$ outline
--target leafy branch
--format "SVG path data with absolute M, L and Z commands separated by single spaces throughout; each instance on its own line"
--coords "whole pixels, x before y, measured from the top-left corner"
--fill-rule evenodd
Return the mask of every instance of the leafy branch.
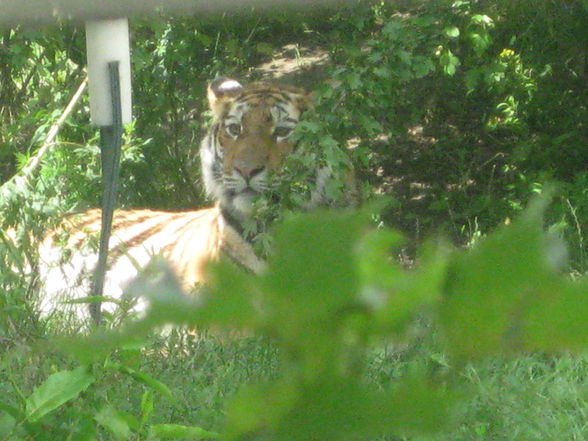
M 77 105 L 81 98 L 86 88 L 88 81 L 86 77 L 81 83 L 66 107 L 64 109 L 60 116 L 50 128 L 43 143 L 37 152 L 29 159 L 27 163 L 18 174 L 14 176 L 0 187 L 0 201 L 4 201 L 8 200 L 10 196 L 20 191 L 28 186 L 32 177 L 38 168 L 44 156 L 57 144 L 55 140 L 61 128 Z

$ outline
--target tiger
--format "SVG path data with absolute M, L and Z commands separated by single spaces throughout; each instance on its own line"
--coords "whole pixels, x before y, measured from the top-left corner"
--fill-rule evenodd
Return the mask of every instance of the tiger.
M 293 133 L 303 114 L 313 104 L 313 93 L 298 87 L 268 82 L 255 82 L 245 85 L 233 78 L 219 78 L 208 85 L 207 96 L 212 122 L 200 145 L 201 176 L 207 196 L 214 202 L 213 206 L 189 211 L 161 211 L 145 209 L 121 209 L 115 211 L 103 295 L 112 299 L 123 299 L 126 289 L 154 256 L 162 256 L 170 266 L 186 293 L 199 284 L 206 284 L 208 263 L 223 258 L 254 274 L 264 271 L 267 262 L 256 254 L 251 242 L 244 234 L 244 224 L 251 219 L 255 199 L 271 189 L 270 176 L 279 172 L 285 160 L 295 148 Z M 56 230 L 46 236 L 39 249 L 40 277 L 43 285 L 38 306 L 41 316 L 46 317 L 60 310 L 84 320 L 89 319 L 89 304 L 70 301 L 87 297 L 91 288 L 91 277 L 98 260 L 96 248 L 85 246 L 89 236 L 94 238 L 100 230 L 101 209 L 92 209 L 84 213 L 67 217 Z M 101 307 L 103 313 L 113 314 L 120 304 L 116 302 L 104 302 Z M 135 299 L 134 311 L 141 311 L 147 307 L 149 301 Z

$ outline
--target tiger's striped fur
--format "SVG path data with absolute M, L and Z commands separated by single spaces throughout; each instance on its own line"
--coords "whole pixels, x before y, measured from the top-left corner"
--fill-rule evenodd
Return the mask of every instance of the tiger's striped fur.
M 213 123 L 200 145 L 202 174 L 206 192 L 216 203 L 215 207 L 183 212 L 173 212 L 142 210 L 119 210 L 115 212 L 104 295 L 116 299 L 122 299 L 126 287 L 153 256 L 162 256 L 168 261 L 186 291 L 206 280 L 205 263 L 223 256 L 253 272 L 260 272 L 265 264 L 255 254 L 250 243 L 243 238 L 241 225 L 251 216 L 253 198 L 268 189 L 268 176 L 279 171 L 281 165 L 294 146 L 290 136 L 303 112 L 309 105 L 309 95 L 301 89 L 256 82 L 246 87 L 234 80 L 220 79 L 212 83 L 208 90 L 208 101 L 213 114 Z M 72 215 L 65 220 L 57 231 L 47 236 L 40 248 L 40 274 L 43 286 L 39 301 L 39 310 L 45 316 L 68 307 L 77 318 L 88 318 L 88 304 L 64 304 L 65 301 L 88 296 L 90 292 L 90 279 L 97 262 L 97 247 L 86 246 L 89 237 L 97 237 L 100 227 L 100 211 L 95 209 L 79 215 Z M 113 311 L 118 307 L 115 303 L 104 303 L 103 310 Z M 59 239 L 61 231 L 69 232 L 64 244 Z M 146 304 L 141 301 L 134 309 L 141 310 Z

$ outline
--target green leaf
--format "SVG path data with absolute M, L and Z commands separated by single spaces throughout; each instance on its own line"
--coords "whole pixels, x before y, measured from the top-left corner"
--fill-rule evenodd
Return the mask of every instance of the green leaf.
M 288 441 L 311 440 L 371 439 L 387 434 L 401 434 L 420 435 L 433 433 L 446 426 L 451 420 L 451 409 L 456 397 L 441 387 L 430 384 L 421 378 L 408 379 L 391 391 L 381 391 L 353 378 L 322 377 L 319 381 L 301 385 L 289 380 L 281 380 L 265 385 L 247 388 L 237 396 L 230 407 L 227 434 L 229 439 L 248 439 L 261 432 L 269 439 Z
M 123 305 L 124 301 L 114 298 L 106 296 L 85 296 L 87 297 L 82 297 L 70 300 L 64 301 L 61 303 L 66 304 L 86 304 L 107 303 L 112 303 L 118 305 Z
M 419 436 L 433 434 L 449 426 L 453 420 L 455 404 L 468 396 L 462 391 L 449 389 L 443 384 L 433 382 L 416 374 L 413 374 L 401 380 L 400 384 L 391 390 L 382 394 L 382 398 L 374 404 L 376 411 L 380 409 L 383 414 L 380 424 L 386 424 L 388 432 L 404 434 L 406 436 Z
M 469 93 L 476 89 L 476 88 L 482 79 L 483 73 L 477 68 L 468 70 L 465 74 L 464 79 L 466 87 Z
M 227 439 L 247 439 L 247 434 L 256 433 L 262 428 L 268 429 L 268 426 L 275 426 L 295 405 L 300 395 L 297 386 L 293 381 L 283 380 L 278 380 L 270 384 L 248 385 L 241 389 L 229 403 L 227 415 Z
M 308 320 L 320 320 L 353 302 L 358 292 L 359 282 L 354 254 L 354 248 L 364 221 L 360 215 L 331 214 L 325 212 L 294 216 L 277 228 L 275 232 L 275 254 L 271 263 L 271 268 L 263 279 L 263 285 L 271 297 L 271 301 L 276 317 L 284 318 L 284 325 L 298 323 L 302 330 L 306 328 L 301 322 Z
M 319 145 L 323 148 L 329 152 L 330 151 L 337 151 L 339 144 L 332 136 L 328 135 L 327 136 L 323 136 L 319 141 Z
M 32 422 L 36 421 L 67 402 L 75 398 L 96 380 L 86 367 L 82 366 L 71 371 L 60 371 L 48 377 L 46 381 L 34 390 L 30 397 L 26 399 L 26 409 L 27 419 Z
M 492 27 L 494 24 L 494 20 L 493 22 L 492 18 L 487 15 L 483 14 L 474 14 L 471 19 L 472 23 L 473 23 L 485 26 Z
M 404 25 L 400 21 L 392 20 L 385 24 L 382 29 L 383 34 L 391 39 L 395 39 L 401 35 L 404 29 Z
M 417 79 L 423 77 L 427 75 L 433 71 L 435 66 L 433 62 L 430 58 L 422 56 L 415 56 L 414 61 L 412 67 L 414 75 Z
M 257 279 L 232 263 L 226 261 L 214 262 L 209 267 L 209 280 L 208 285 L 202 294 L 202 301 L 195 317 L 197 323 L 207 325 L 220 325 L 230 329 L 251 327 L 255 322 L 255 311 L 251 301 L 258 295 L 256 290 L 258 285 Z
M 389 79 L 392 77 L 392 73 L 391 69 L 387 66 L 376 66 L 373 71 L 375 75 L 381 78 L 385 79 Z
M 152 331 L 157 326 L 162 324 L 158 317 L 154 318 L 148 316 L 144 319 L 131 322 L 123 329 L 111 330 L 107 330 L 103 328 L 96 330 L 86 337 L 79 336 L 65 337 L 56 337 L 51 341 L 55 347 L 62 351 L 74 355 L 81 363 L 102 362 L 113 351 L 118 348 L 123 348 L 131 346 L 144 346 L 146 338 Z M 186 307 L 182 309 L 182 314 L 178 315 L 179 319 L 183 318 L 183 314 L 190 309 Z
M 566 280 L 561 280 L 556 284 L 552 284 L 552 289 L 545 290 L 542 294 L 541 301 L 531 307 L 521 328 L 521 332 L 526 347 L 535 350 L 556 352 L 572 350 L 584 353 L 588 345 L 588 327 L 585 320 L 588 315 L 588 280 L 584 279 L 577 282 Z
M 359 74 L 355 72 L 350 72 L 345 75 L 345 79 L 350 88 L 353 90 L 359 89 L 362 83 L 361 78 Z
M 126 366 L 121 365 L 117 363 L 108 363 L 106 366 L 107 368 L 116 370 L 121 373 L 128 375 L 138 382 L 153 389 L 172 401 L 177 401 L 170 388 L 160 381 L 154 378 L 149 375 L 142 372 L 137 371 Z
M 397 233 L 386 230 L 376 230 L 365 234 L 358 247 L 359 260 L 358 265 L 361 270 L 362 280 L 362 297 L 366 303 L 375 315 L 376 322 L 382 331 L 403 331 L 407 322 L 420 307 L 429 306 L 440 300 L 448 262 L 446 247 L 442 245 L 428 246 L 420 257 L 418 268 L 409 270 L 404 269 L 397 263 L 391 261 L 390 256 L 393 249 L 399 246 L 401 239 Z
M 364 114 L 360 114 L 358 117 L 358 121 L 363 129 L 371 136 L 373 136 L 377 133 L 381 133 L 384 129 L 380 123 L 374 118 Z M 342 160 L 345 159 L 345 154 L 340 151 L 340 149 L 337 149 L 337 154 L 338 152 Z
M 302 121 L 297 125 L 297 130 L 301 131 L 301 132 L 318 133 L 320 129 L 320 125 L 315 122 L 309 121 Z
M 71 438 L 77 441 L 97 441 L 100 439 L 98 435 L 98 431 L 99 429 L 97 424 L 93 417 L 89 415 L 79 419 L 76 421 L 75 435 Z
M 475 32 L 470 32 L 467 36 L 470 41 L 473 48 L 475 52 L 478 56 L 482 56 L 490 45 L 491 41 L 489 35 Z
M 458 38 L 460 34 L 460 32 L 459 28 L 455 26 L 451 26 L 444 29 L 444 34 L 450 38 Z
M 151 418 L 153 414 L 154 410 L 154 395 L 152 390 L 146 390 L 143 394 L 141 400 L 141 419 L 140 426 L 143 427 Z
M 102 426 L 111 432 L 117 440 L 125 440 L 129 439 L 132 433 L 131 429 L 125 418 L 110 406 L 105 406 L 94 416 L 95 420 Z
M 549 258 L 563 255 L 559 245 L 551 245 L 542 230 L 541 213 L 536 209 L 532 209 L 511 225 L 504 227 L 484 240 L 472 250 L 455 258 L 450 265 L 445 288 L 445 295 L 440 311 L 440 317 L 449 350 L 458 359 L 476 358 L 495 354 L 516 352 L 525 349 L 540 349 L 542 337 L 538 337 L 537 326 L 541 321 L 537 318 L 547 314 L 549 309 L 563 309 L 562 305 L 571 306 L 570 297 L 580 301 L 580 290 L 571 291 L 556 272 L 555 263 Z M 578 306 L 585 314 L 586 301 L 581 301 Z M 550 307 L 546 310 L 544 301 L 549 300 Z M 550 323 L 556 323 L 559 319 L 552 319 Z M 568 328 L 562 323 L 564 330 Z
M 5 412 L 0 411 L 0 439 L 11 439 L 10 436 L 14 437 L 14 432 L 17 427 L 17 419 L 13 416 Z
M 412 53 L 405 50 L 400 50 L 396 52 L 396 55 L 401 62 L 406 65 L 411 65 L 413 61 L 413 55 Z
M 196 426 L 187 426 L 175 424 L 158 424 L 150 426 L 150 437 L 156 437 L 162 439 L 187 439 L 197 441 L 195 440 L 208 439 L 216 439 L 221 436 L 217 433 L 209 431 Z
M 5 402 L 0 401 L 0 411 L 1 411 L 5 412 L 11 416 L 16 419 L 20 419 L 23 418 L 22 412 L 17 408 Z
M 460 60 L 453 54 L 451 50 L 447 48 L 443 52 L 440 57 L 440 63 L 443 68 L 444 72 L 448 75 L 452 76 L 456 73 L 456 69 L 460 64 Z

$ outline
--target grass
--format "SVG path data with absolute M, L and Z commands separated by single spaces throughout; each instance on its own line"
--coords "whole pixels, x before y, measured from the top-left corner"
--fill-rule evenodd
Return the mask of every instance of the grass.
M 491 359 L 469 364 L 459 376 L 470 395 L 458 406 L 455 424 L 448 431 L 426 440 L 479 441 L 585 440 L 588 436 L 588 354 L 573 355 L 569 354 L 555 355 L 534 354 L 510 359 Z M 124 362 L 166 384 L 175 396 L 175 402 L 157 394 L 152 424 L 169 423 L 198 426 L 215 431 L 222 430 L 225 404 L 243 385 L 269 378 L 276 372 L 278 353 L 267 341 L 257 338 L 226 340 L 206 335 L 178 345 L 177 336 L 172 336 L 168 341 L 154 340 L 141 352 L 131 352 Z M 76 366 L 59 352 L 37 351 L 39 342 L 29 341 L 2 350 L 0 360 L 0 395 L 12 404 L 26 396 L 51 373 Z M 385 385 L 409 370 L 424 368 L 447 372 L 448 368 L 439 352 L 427 343 L 401 352 L 387 348 L 374 349 L 368 371 L 370 380 Z M 113 375 L 102 380 L 98 391 L 116 410 L 138 416 L 145 386 L 125 376 Z M 105 432 L 100 439 L 111 439 Z M 399 438 L 384 438 L 391 441 Z
M 106 362 L 115 362 L 162 382 L 168 387 L 173 396 L 173 401 L 162 394 L 155 393 L 155 412 L 148 423 L 152 424 L 179 424 L 217 431 L 222 429 L 225 403 L 245 384 L 260 381 L 274 373 L 277 358 L 275 349 L 262 339 L 252 337 L 235 340 L 226 340 L 208 336 L 180 342 L 175 334 L 165 341 L 158 337 L 151 340 L 141 351 L 133 349 L 120 351 Z M 59 371 L 74 368 L 78 363 L 61 352 L 50 350 L 47 339 L 23 342 L 15 346 L 2 348 L 0 352 L 0 402 L 16 407 L 22 406 L 26 398 L 50 375 Z M 100 379 L 86 393 L 76 399 L 73 405 L 82 409 L 79 413 L 87 411 L 93 412 L 107 404 L 123 414 L 139 417 L 141 413 L 141 402 L 144 392 L 149 389 L 145 384 L 117 371 L 110 372 L 104 365 L 97 364 L 94 368 L 95 376 Z M 68 405 L 51 413 L 56 421 L 67 419 Z M 2 439 L 2 425 L 3 409 L 0 404 L 0 439 Z
M 275 349 L 262 339 L 252 337 L 237 340 L 225 341 L 208 336 L 178 348 L 168 356 L 153 354 L 144 358 L 142 370 L 163 382 L 172 389 L 179 404 L 176 408 L 169 403 L 163 404 L 157 413 L 157 422 L 162 423 L 172 422 L 189 425 L 195 425 L 214 430 L 222 430 L 225 403 L 245 384 L 262 381 L 272 375 L 276 368 L 277 356 Z
M 550 356 L 537 354 L 510 360 L 493 360 L 469 366 L 464 374 L 467 382 L 474 389 L 474 397 L 463 405 L 460 426 L 450 438 L 454 440 L 583 440 L 588 438 L 588 426 L 586 417 L 588 410 L 588 357 L 584 355 L 574 356 L 570 355 Z
M 468 392 L 467 397 L 457 407 L 455 420 L 446 432 L 424 439 L 428 441 L 539 441 L 588 440 L 588 354 L 562 354 L 558 355 L 530 354 L 510 359 L 488 359 L 469 364 L 460 375 L 459 383 Z M 431 370 L 447 371 L 446 363 L 440 362 L 440 354 L 426 347 L 410 359 L 405 359 L 401 356 L 390 354 L 387 359 L 381 359 L 372 366 L 371 375 L 378 375 L 378 381 L 385 382 L 385 378 L 399 376 L 398 372 L 426 366 Z

